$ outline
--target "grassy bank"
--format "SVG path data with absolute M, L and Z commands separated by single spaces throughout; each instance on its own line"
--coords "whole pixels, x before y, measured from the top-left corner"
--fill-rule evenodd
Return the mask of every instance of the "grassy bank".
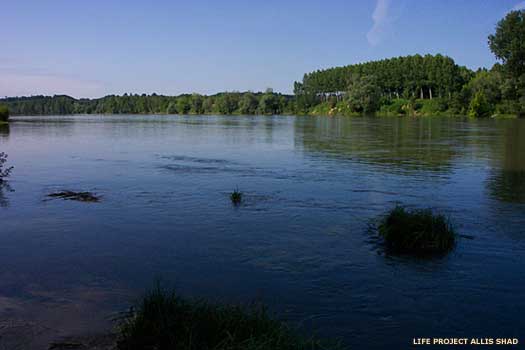
M 257 306 L 247 307 L 212 304 L 207 302 L 184 299 L 180 297 L 175 293 L 157 286 L 144 296 L 137 308 L 127 317 L 123 321 L 119 328 L 117 348 L 121 350 L 166 349 L 191 350 L 204 350 L 208 349 L 223 350 L 248 350 L 253 349 L 266 350 L 337 349 L 342 347 L 329 345 L 313 338 L 304 338 L 297 334 L 284 323 L 269 316 L 265 309 Z
M 395 99 L 383 102 L 377 111 L 369 114 L 382 117 L 400 117 L 404 116 L 421 117 L 443 116 L 450 117 L 467 117 L 466 111 L 461 111 L 448 104 L 444 99 L 435 98 L 433 99 L 417 99 L 413 100 L 405 99 Z M 336 103 L 328 101 L 314 106 L 310 108 L 306 114 L 314 116 L 352 116 L 350 117 L 363 116 L 365 113 L 354 112 L 347 101 L 340 101 Z M 496 111 L 486 116 L 499 119 L 515 119 L 519 117 L 515 114 L 512 114 Z

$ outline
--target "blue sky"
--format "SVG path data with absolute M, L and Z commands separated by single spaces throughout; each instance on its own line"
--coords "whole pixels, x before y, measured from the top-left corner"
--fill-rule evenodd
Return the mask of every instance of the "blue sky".
M 373 0 L 367 1 L 323 0 L 206 1 L 130 0 L 126 1 L 100 0 L 81 1 L 71 0 L 3 0 L 0 9 L 0 96 L 67 94 L 76 97 L 99 97 L 108 94 L 139 93 L 153 93 L 174 95 L 186 92 L 211 93 L 222 91 L 264 90 L 267 86 L 284 93 L 291 92 L 294 80 L 300 80 L 306 71 L 408 54 L 442 53 L 471 68 L 489 67 L 496 61 L 487 46 L 487 35 L 493 32 L 496 22 L 513 8 L 525 8 L 525 0 Z

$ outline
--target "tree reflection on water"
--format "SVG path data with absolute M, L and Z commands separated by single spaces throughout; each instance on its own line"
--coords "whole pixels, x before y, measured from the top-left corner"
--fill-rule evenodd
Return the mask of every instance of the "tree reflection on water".
M 491 196 L 502 201 L 518 203 L 525 203 L 525 138 L 522 136 L 525 135 L 525 123 L 522 121 L 511 121 L 505 124 L 504 132 L 502 134 L 502 138 L 498 143 L 499 148 L 497 148 L 499 163 L 494 166 L 487 182 L 487 187 Z

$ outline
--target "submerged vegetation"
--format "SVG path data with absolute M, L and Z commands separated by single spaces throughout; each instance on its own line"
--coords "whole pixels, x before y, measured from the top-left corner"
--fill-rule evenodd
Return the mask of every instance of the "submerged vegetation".
M 230 195 L 230 200 L 231 200 L 233 204 L 237 205 L 241 203 L 242 201 L 242 199 L 243 193 L 236 189 Z
M 100 197 L 90 192 L 82 192 L 66 191 L 62 191 L 60 192 L 52 193 L 48 195 L 48 197 L 55 198 L 57 198 L 67 200 L 71 200 L 83 202 L 98 202 L 100 201 Z
M 453 227 L 445 216 L 440 214 L 436 215 L 429 209 L 409 210 L 401 206 L 397 206 L 384 218 L 379 226 L 379 233 L 384 238 L 387 248 L 393 252 L 402 253 L 418 254 L 437 253 L 444 253 L 450 250 L 454 247 L 456 239 L 456 234 Z
M 123 350 L 164 349 L 197 350 L 213 349 L 218 350 L 248 350 L 252 349 L 265 350 L 277 350 L 326 349 L 319 340 L 302 338 L 296 334 L 285 324 L 269 316 L 264 307 L 253 306 L 247 307 L 211 304 L 203 301 L 186 300 L 178 296 L 175 292 L 166 290 L 158 286 L 146 294 L 136 309 L 131 311 L 129 315 L 123 319 L 119 328 L 119 338 L 117 342 L 117 349 Z

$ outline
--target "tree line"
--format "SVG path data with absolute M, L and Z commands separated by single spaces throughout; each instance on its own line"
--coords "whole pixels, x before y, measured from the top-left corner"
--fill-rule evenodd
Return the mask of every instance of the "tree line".
M 489 47 L 499 61 L 491 68 L 474 71 L 456 64 L 452 58 L 441 55 L 413 55 L 320 70 L 305 74 L 301 82 L 294 82 L 294 95 L 278 94 L 269 89 L 265 92 L 226 92 L 208 96 L 197 94 L 186 94 L 175 96 L 125 94 L 121 96 L 112 95 L 97 99 L 75 99 L 65 95 L 4 98 L 0 103 L 7 104 L 12 115 L 79 114 L 283 114 L 340 114 L 344 115 L 376 113 L 381 114 L 408 115 L 441 114 L 483 117 L 496 114 L 525 116 L 525 10 L 511 12 L 497 24 L 495 33 L 488 37 Z
M 525 10 L 511 12 L 497 24 L 495 33 L 488 37 L 489 47 L 499 61 L 490 69 L 479 69 L 475 72 L 463 66 L 457 65 L 452 58 L 441 55 L 413 55 L 320 70 L 305 74 L 301 82 L 294 82 L 297 109 L 306 112 L 351 114 L 360 113 L 405 114 L 441 114 L 468 115 L 474 117 L 483 117 L 496 114 L 525 116 Z
M 358 76 L 372 76 L 381 96 L 389 98 L 403 98 L 417 97 L 421 98 L 444 97 L 449 96 L 453 93 L 459 91 L 464 84 L 472 78 L 473 73 L 467 68 L 456 65 L 453 59 L 438 54 L 434 56 L 430 55 L 417 55 L 387 59 L 315 71 L 304 75 L 302 82 L 296 82 L 294 86 L 295 94 L 313 94 L 321 96 L 337 95 L 346 92 Z
M 197 94 L 184 94 L 177 96 L 173 96 L 137 94 L 111 95 L 96 99 L 77 99 L 64 95 L 46 96 L 14 97 L 6 98 L 0 101 L 8 105 L 11 115 L 49 115 L 54 114 L 58 115 L 73 114 L 249 114 L 273 114 L 294 113 L 293 96 L 273 92 L 269 88 L 265 93 L 239 92 L 225 92 L 209 96 Z

